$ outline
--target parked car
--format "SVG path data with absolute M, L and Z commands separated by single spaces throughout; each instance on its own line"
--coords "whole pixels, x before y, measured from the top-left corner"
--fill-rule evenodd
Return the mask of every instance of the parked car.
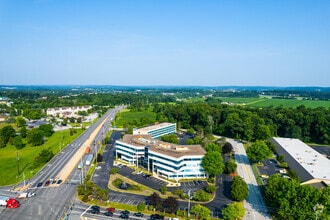
M 107 211 L 103 214 L 106 216 L 108 216 L 112 217 L 113 216 L 113 212 Z
M 95 214 L 99 214 L 100 212 L 100 210 L 96 209 L 93 209 L 89 210 L 90 213 Z
M 121 213 L 119 217 L 123 219 L 128 219 L 129 217 L 129 215 L 127 214 Z
M 121 210 L 121 214 L 125 214 L 129 215 L 131 213 L 127 210 L 123 210 L 122 212 Z
M 41 187 L 43 184 L 43 182 L 39 182 L 37 185 L 37 187 Z
M 111 207 L 110 207 L 106 209 L 109 213 L 110 212 L 114 213 L 115 212 L 115 208 Z
M 50 184 L 50 180 L 48 180 L 45 182 L 45 186 L 48 186 Z
M 95 205 L 90 207 L 92 208 L 90 209 L 96 210 L 100 210 L 100 207 Z
M 140 212 L 136 212 L 135 214 L 134 212 L 134 216 L 139 217 L 143 217 L 144 215 L 144 214 Z
M 157 214 L 152 214 L 150 217 L 151 220 L 163 220 L 164 218 L 164 216 Z
M 56 183 L 57 184 L 61 184 L 62 182 L 61 178 L 60 180 L 59 178 Z

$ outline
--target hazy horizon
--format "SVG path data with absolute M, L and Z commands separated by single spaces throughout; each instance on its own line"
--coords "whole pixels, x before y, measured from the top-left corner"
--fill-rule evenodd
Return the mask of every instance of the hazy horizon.
M 213 0 L 205 1 L 182 0 L 150 1 L 145 0 L 99 1 L 86 0 L 82 1 L 42 0 L 25 1 L 11 0 L 2 0 L 0 4 L 0 26 L 1 30 L 0 53 L 0 84 L 7 85 L 77 85 L 152 86 L 252 86 L 287 87 L 330 87 L 330 2 L 325 0 L 317 1 L 217 1 Z

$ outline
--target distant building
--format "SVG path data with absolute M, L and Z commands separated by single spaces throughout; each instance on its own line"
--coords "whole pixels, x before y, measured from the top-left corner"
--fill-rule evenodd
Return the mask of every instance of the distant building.
M 71 117 L 75 118 L 79 117 L 78 114 L 79 111 L 87 111 L 93 107 L 90 106 L 76 106 L 72 107 L 62 107 L 52 108 L 48 108 L 46 114 L 54 117 L 67 118 L 71 118 Z
M 164 135 L 176 133 L 176 123 L 159 123 L 161 124 L 157 124 L 150 126 L 137 129 L 133 129 L 133 135 L 137 135 L 141 134 L 146 135 L 148 134 L 151 135 L 152 139 L 156 139 Z
M 286 138 L 274 137 L 270 139 L 276 146 L 278 155 L 283 154 L 284 156 L 284 161 L 287 162 L 290 168 L 291 169 L 297 172 L 297 173 L 301 179 L 301 184 L 318 184 L 323 183 L 329 186 L 330 182 L 330 160 L 325 157 L 321 154 L 315 150 L 298 139 Z
M 178 145 L 164 142 L 152 139 L 151 135 L 143 135 L 125 135 L 121 140 L 117 140 L 115 144 L 116 154 L 116 158 L 127 162 L 132 165 L 145 167 L 150 172 L 166 178 L 178 181 L 181 179 L 202 178 L 207 177 L 201 164 L 202 159 L 206 152 L 200 145 Z

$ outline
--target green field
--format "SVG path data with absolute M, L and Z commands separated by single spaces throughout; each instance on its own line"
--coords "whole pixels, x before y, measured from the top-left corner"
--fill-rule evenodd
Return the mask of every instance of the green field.
M 256 107 L 276 107 L 281 106 L 289 108 L 295 108 L 301 105 L 303 105 L 307 108 L 314 108 L 321 107 L 330 108 L 330 101 L 310 100 L 285 99 L 279 99 L 259 98 L 232 98 L 220 97 L 219 99 L 225 102 L 231 103 L 244 104 L 247 106 Z
M 23 180 L 23 171 L 25 175 L 25 180 L 31 177 L 41 169 L 42 167 L 31 169 L 30 166 L 33 162 L 34 158 L 38 155 L 41 150 L 49 148 L 52 149 L 53 153 L 56 154 L 59 152 L 61 147 L 60 144 L 62 145 L 62 148 L 68 144 L 78 136 L 82 133 L 82 130 L 77 130 L 77 133 L 70 137 L 70 130 L 65 130 L 63 131 L 57 132 L 52 135 L 43 146 L 30 147 L 28 144 L 25 148 L 18 150 L 15 147 L 8 144 L 6 148 L 0 148 L 0 186 L 9 185 Z M 19 162 L 20 176 L 17 177 L 18 169 L 18 165 L 16 157 L 16 152 L 18 152 Z M 62 136 L 63 140 L 61 142 Z
M 154 122 L 156 119 L 156 113 L 150 111 L 136 112 L 132 112 L 128 110 L 123 110 L 125 111 L 122 111 L 117 115 L 116 120 L 114 125 L 118 127 L 122 127 L 129 122 L 131 122 L 135 120 L 139 121 L 140 119 L 144 117 L 148 118 L 152 121 Z

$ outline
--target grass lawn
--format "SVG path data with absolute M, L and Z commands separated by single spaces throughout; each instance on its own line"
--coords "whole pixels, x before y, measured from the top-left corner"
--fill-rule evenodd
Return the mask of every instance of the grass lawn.
M 321 107 L 330 108 L 330 101 L 312 100 L 307 100 L 287 99 L 275 99 L 261 98 L 263 97 L 257 98 L 234 98 L 221 97 L 217 98 L 225 102 L 241 104 L 245 104 L 246 106 L 257 107 L 275 107 L 282 106 L 288 108 L 295 108 L 301 105 L 303 105 L 307 108 L 314 108 Z
M 114 125 L 118 127 L 122 127 L 129 122 L 136 120 L 138 121 L 142 118 L 144 117 L 148 118 L 152 121 L 156 121 L 156 113 L 149 111 L 136 112 L 132 112 L 128 110 L 123 110 L 125 111 L 122 111 L 118 114 Z
M 31 166 L 35 157 L 37 157 L 41 150 L 49 148 L 52 150 L 55 155 L 60 151 L 60 143 L 62 144 L 62 148 L 74 140 L 78 136 L 82 133 L 82 130 L 77 130 L 77 133 L 70 137 L 70 130 L 65 130 L 54 133 L 47 141 L 44 145 L 40 146 L 32 147 L 29 145 L 22 149 L 18 150 L 13 146 L 9 144 L 4 148 L 0 148 L 0 185 L 10 185 L 15 183 L 23 180 L 23 171 L 25 175 L 25 179 L 29 179 L 39 171 L 42 167 L 42 166 L 31 170 Z M 18 165 L 16 157 L 16 152 L 18 152 L 19 162 L 20 176 L 16 179 L 18 171 Z

